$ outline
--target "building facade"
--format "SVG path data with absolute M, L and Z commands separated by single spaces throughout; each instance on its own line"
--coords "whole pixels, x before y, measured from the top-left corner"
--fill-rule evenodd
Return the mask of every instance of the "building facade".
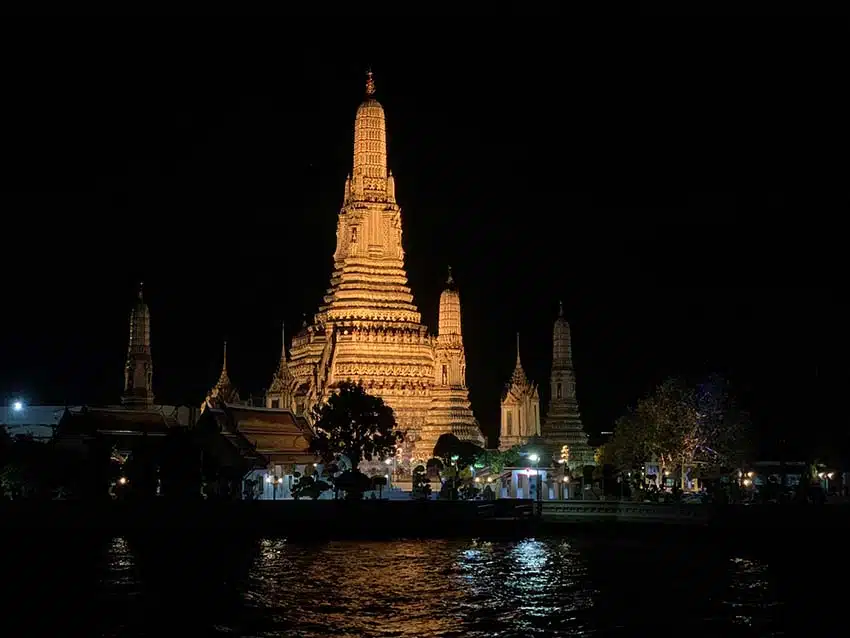
M 539 395 L 537 385 L 528 379 L 521 363 L 519 335 L 517 333 L 517 356 L 514 370 L 511 378 L 503 391 L 501 401 L 501 424 L 499 449 L 504 450 L 517 446 L 525 445 L 531 438 L 539 437 L 541 433 L 540 422 Z
M 402 243 L 402 215 L 396 199 L 394 178 L 387 165 L 386 122 L 383 106 L 375 99 L 375 85 L 370 72 L 367 79 L 365 100 L 360 104 L 355 118 L 353 168 L 345 183 L 342 207 L 338 214 L 337 235 L 330 285 L 316 315 L 293 337 L 287 369 L 294 379 L 294 403 L 299 414 L 309 415 L 312 407 L 324 401 L 339 383 L 347 380 L 362 383 L 367 392 L 381 397 L 394 411 L 400 428 L 408 432 L 407 458 L 411 461 L 425 461 L 431 457 L 438 433 L 455 431 L 460 437 L 479 443 L 484 442 L 479 429 L 460 395 L 465 395 L 465 370 L 461 335 L 447 333 L 442 342 L 428 333 L 407 282 Z M 450 304 L 459 313 L 459 300 Z M 441 366 L 446 365 L 445 383 Z M 439 355 L 445 363 L 436 363 Z
M 569 324 L 564 317 L 563 304 L 559 304 L 559 314 L 553 326 L 553 350 L 550 383 L 550 399 L 542 429 L 542 435 L 546 444 L 551 450 L 554 459 L 562 458 L 572 468 L 595 464 L 595 450 L 588 444 L 588 437 L 584 430 L 576 396 L 576 378 L 573 365 L 571 333 Z

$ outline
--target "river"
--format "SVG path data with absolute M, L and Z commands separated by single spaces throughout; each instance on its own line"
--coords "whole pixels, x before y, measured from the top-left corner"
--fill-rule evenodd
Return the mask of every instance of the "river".
M 459 540 L 339 541 L 307 544 L 272 538 L 256 541 L 224 538 L 221 531 L 211 530 L 206 537 L 108 538 L 103 539 L 55 538 L 3 539 L 3 635 L 158 636 L 428 637 L 433 636 L 657 636 L 661 637 L 806 635 L 836 625 L 840 612 L 833 597 L 840 584 L 830 576 L 836 565 L 812 560 L 786 560 L 784 551 L 753 553 L 709 541 L 689 541 L 684 530 L 680 539 L 574 536 L 497 541 Z M 787 539 L 790 544 L 806 543 L 801 539 Z

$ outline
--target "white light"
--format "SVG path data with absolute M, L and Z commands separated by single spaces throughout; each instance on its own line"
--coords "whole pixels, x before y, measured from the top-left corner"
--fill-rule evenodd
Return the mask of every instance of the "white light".
M 271 475 L 267 475 L 266 478 L 266 482 L 271 483 L 272 481 L 273 480 Z
M 389 474 L 387 474 L 386 473 L 385 478 L 389 479 Z
M 15 401 L 13 405 L 13 410 L 17 412 L 21 411 L 23 408 L 23 403 L 20 401 Z
M 387 458 L 385 461 L 385 462 L 387 465 L 391 465 L 393 461 L 393 459 L 391 458 Z
M 119 484 L 123 485 L 127 484 L 128 480 L 126 477 L 120 477 L 118 481 Z
M 529 458 L 532 462 L 536 462 L 539 460 L 539 456 L 536 454 L 531 454 L 529 457 Z

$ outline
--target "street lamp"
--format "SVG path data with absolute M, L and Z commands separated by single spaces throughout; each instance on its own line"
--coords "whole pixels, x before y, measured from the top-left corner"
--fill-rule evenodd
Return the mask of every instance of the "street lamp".
M 389 457 L 385 460 L 385 464 L 386 464 L 390 470 L 386 476 L 388 481 L 388 490 L 391 486 L 391 481 L 394 474 L 394 467 L 390 468 L 394 463 L 394 457 Z
M 22 411 L 24 406 L 22 401 L 18 400 L 15 400 L 13 404 L 13 410 L 16 412 L 20 412 Z

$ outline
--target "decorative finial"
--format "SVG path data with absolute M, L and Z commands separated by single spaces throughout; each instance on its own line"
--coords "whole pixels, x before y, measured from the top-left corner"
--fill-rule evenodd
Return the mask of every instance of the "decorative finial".
M 563 306 L 563 302 L 561 301 L 559 301 L 559 317 L 561 317 L 561 319 L 564 315 Z
M 302 314 L 302 327 L 306 328 L 307 327 L 307 323 L 306 312 L 305 312 L 303 313 Z
M 372 72 L 371 67 L 367 70 L 366 77 L 367 75 L 366 88 L 366 96 L 369 97 L 373 96 L 375 93 L 375 85 Z
M 520 334 L 518 331 L 516 335 L 517 349 L 517 356 L 516 363 L 517 367 L 521 367 L 520 352 Z
M 144 284 L 145 283 L 141 282 L 139 283 L 138 298 L 139 300 L 143 300 L 143 288 Z
M 282 321 L 282 353 L 281 355 L 284 360 L 286 357 L 286 351 L 285 328 L 285 323 L 286 322 Z
M 449 264 L 448 269 L 448 277 L 446 283 L 450 285 L 454 283 L 453 277 L 452 274 L 452 268 Z
M 225 340 L 223 344 L 223 371 L 226 371 L 227 367 L 227 341 Z

